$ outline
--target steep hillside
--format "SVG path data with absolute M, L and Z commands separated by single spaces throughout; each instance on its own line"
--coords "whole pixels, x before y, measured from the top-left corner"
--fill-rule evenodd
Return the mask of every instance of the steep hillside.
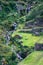
M 4 64 L 5 65 L 18 65 L 16 64 L 21 65 L 43 65 L 43 4 L 43 0 L 0 0 L 0 65 Z M 39 51 L 37 51 L 36 50 L 38 47 Z M 36 46 L 37 46 L 38 43 L 40 45 L 37 47 Z M 18 62 L 23 61 L 20 63 Z M 35 46 L 36 47 L 36 48 L 35 50 Z M 42 48 L 42 51 L 40 51 L 41 50 Z

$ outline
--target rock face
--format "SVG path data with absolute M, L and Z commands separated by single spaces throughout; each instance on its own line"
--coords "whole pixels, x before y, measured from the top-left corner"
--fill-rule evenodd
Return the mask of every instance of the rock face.
M 35 50 L 39 51 L 42 50 L 43 50 L 43 44 L 36 43 L 35 46 Z

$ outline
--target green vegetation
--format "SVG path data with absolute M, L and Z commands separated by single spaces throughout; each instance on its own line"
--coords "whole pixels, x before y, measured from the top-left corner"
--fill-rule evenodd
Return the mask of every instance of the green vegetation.
M 0 65 L 2 65 L 2 63 L 5 65 L 5 64 L 12 65 L 43 65 L 43 50 L 41 52 L 40 49 L 42 48 L 43 49 L 43 4 L 43 0 L 0 0 Z M 42 44 L 42 47 L 39 49 L 39 51 L 36 51 L 35 48 L 35 44 L 37 43 Z M 3 62 L 4 59 L 4 64 Z
M 43 38 L 42 38 L 37 41 L 37 42 L 43 44 Z
M 43 51 L 36 51 L 32 53 L 28 56 L 26 57 L 28 58 L 26 58 L 21 62 L 17 65 L 42 65 L 43 63 Z
M 22 36 L 23 38 L 20 40 L 24 42 L 22 44 L 25 46 L 25 45 L 28 46 L 34 46 L 34 45 L 39 39 L 43 38 L 43 36 L 35 36 L 31 34 L 25 33 L 19 33 L 15 32 L 17 33 L 14 32 L 12 36 L 13 38 L 14 36 L 14 35 L 18 34 Z M 31 40 L 31 41 L 30 42 L 30 40 Z

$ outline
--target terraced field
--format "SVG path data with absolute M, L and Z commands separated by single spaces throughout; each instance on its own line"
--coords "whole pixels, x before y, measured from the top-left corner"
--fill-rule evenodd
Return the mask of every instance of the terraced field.
M 32 53 L 28 56 L 26 57 L 28 58 L 26 58 L 21 62 L 17 65 L 43 65 L 43 51 L 36 51 Z
M 35 36 L 31 34 L 27 33 L 20 33 L 16 31 L 16 33 L 15 31 L 12 35 L 13 38 L 17 33 L 17 35 L 21 35 L 22 37 L 21 41 L 23 41 L 23 43 L 21 43 L 25 46 L 34 46 L 34 45 L 38 40 L 43 38 L 43 36 Z

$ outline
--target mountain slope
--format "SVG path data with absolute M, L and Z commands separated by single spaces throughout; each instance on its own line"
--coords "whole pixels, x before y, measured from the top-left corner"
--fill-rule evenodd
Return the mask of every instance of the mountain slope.
M 39 41 L 40 39 L 42 39 L 43 37 L 40 35 L 40 36 L 35 36 L 35 35 L 31 34 L 28 32 L 28 33 L 25 33 L 24 32 L 22 33 L 22 32 L 18 32 L 21 31 L 21 29 L 23 29 L 24 26 L 26 22 L 32 22 L 33 25 L 33 22 L 35 22 L 37 18 L 37 17 L 40 17 L 41 18 L 42 17 L 43 18 L 43 0 L 28 0 L 28 4 L 27 5 L 29 5 L 30 4 L 30 6 L 29 7 L 30 9 L 28 13 L 23 11 L 23 14 L 21 15 L 21 13 L 18 12 L 19 7 L 17 10 L 16 4 L 15 1 L 17 1 L 17 0 L 0 0 L 0 62 L 2 59 L 4 57 L 7 62 L 8 62 L 8 65 L 17 65 L 17 63 L 19 63 L 18 65 L 43 65 L 43 52 L 42 51 L 35 51 L 35 52 L 33 52 L 34 49 L 33 49 L 34 47 L 33 47 L 34 45 L 38 41 L 38 42 L 43 42 L 43 40 L 42 41 Z M 17 24 L 17 27 L 15 25 L 13 25 L 13 23 L 15 24 L 16 23 Z M 28 54 L 31 53 L 30 55 L 27 57 Z M 21 60 L 23 60 L 21 63 L 19 63 Z M 26 1 L 27 4 L 27 0 L 23 0 L 23 1 Z M 25 6 L 23 3 L 22 4 L 20 3 L 22 5 Z M 20 2 L 20 1 L 22 2 L 21 0 L 18 0 Z M 13 32 L 14 32 L 14 36 L 13 36 Z M 27 58 L 25 58 L 26 56 Z M 0 65 L 2 65 L 1 63 Z M 16 27 L 16 30 L 15 30 Z M 14 31 L 12 32 L 12 31 Z M 8 47 L 7 46 L 8 45 Z M 1 48 L 3 48 L 1 49 Z M 23 58 L 21 59 L 21 58 Z M 27 8 L 27 7 L 26 7 Z M 31 8 L 30 7 L 31 7 Z M 24 8 L 23 8 L 24 9 Z M 23 14 L 24 14 L 24 15 Z M 26 15 L 25 14 L 26 14 Z M 25 15 L 25 16 L 24 15 Z M 30 25 L 30 24 L 29 24 Z M 27 30 L 27 29 L 26 29 Z M 43 30 L 42 30 L 43 31 Z M 21 39 L 20 39 L 21 38 Z M 16 53 L 15 53 L 16 52 Z M 32 52 L 33 52 L 33 53 Z M 25 58 L 25 59 L 24 58 Z M 24 59 L 24 60 L 23 59 Z M 4 65 L 5 65 L 5 64 Z

